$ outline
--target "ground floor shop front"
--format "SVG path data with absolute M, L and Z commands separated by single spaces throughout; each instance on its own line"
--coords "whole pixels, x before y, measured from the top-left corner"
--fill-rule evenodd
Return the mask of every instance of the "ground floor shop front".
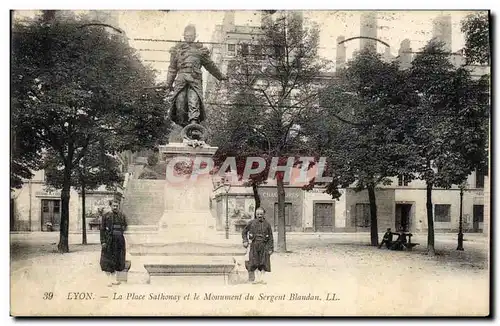
M 367 190 L 357 192 L 349 188 L 340 190 L 341 195 L 337 200 L 325 193 L 323 188 L 315 188 L 307 192 L 299 187 L 285 186 L 285 224 L 287 232 L 370 232 L 371 219 L 369 202 Z M 477 188 L 465 188 L 461 197 L 459 188 L 445 189 L 434 189 L 432 193 L 432 209 L 435 232 L 458 232 L 460 215 L 462 215 L 464 232 L 489 232 L 488 200 L 483 189 Z M 60 191 L 49 191 L 42 180 L 34 179 L 11 194 L 10 211 L 11 231 L 59 231 L 61 210 Z M 378 232 L 383 232 L 387 228 L 398 230 L 402 229 L 412 232 L 426 232 L 427 226 L 426 187 L 414 186 L 382 187 L 376 189 L 377 217 Z M 226 194 L 224 188 L 218 188 L 209 199 L 211 215 L 206 218 L 214 218 L 217 230 L 222 231 L 228 227 L 231 232 L 237 232 L 254 216 L 255 204 L 252 188 L 234 184 Z M 109 200 L 120 194 L 109 191 L 101 190 L 86 193 L 86 220 L 87 230 L 92 228 L 91 222 L 95 219 L 99 210 L 105 211 L 109 210 Z M 258 186 L 261 205 L 266 211 L 266 218 L 276 230 L 278 218 L 277 186 L 270 184 Z M 79 231 L 82 227 L 82 195 L 73 189 L 70 194 L 69 211 L 69 231 Z M 139 201 L 140 209 L 146 212 L 150 201 Z M 133 198 L 133 192 L 138 190 L 130 188 L 129 198 Z M 124 214 L 130 213 L 130 208 L 124 207 Z
M 366 232 L 370 231 L 371 219 L 370 206 L 367 191 L 356 192 L 352 189 L 342 189 L 340 198 L 334 199 L 321 188 L 316 188 L 310 191 L 305 191 L 297 187 L 285 187 L 285 222 L 286 230 L 290 232 Z M 382 232 L 387 228 L 412 232 L 425 232 L 427 228 L 426 189 L 378 188 L 376 192 L 378 230 Z M 222 191 L 215 193 L 211 201 L 212 214 L 216 221 L 216 228 L 221 231 L 225 229 L 227 225 L 232 232 L 236 232 L 253 217 L 255 206 L 254 196 L 251 188 L 240 186 L 234 186 L 227 194 Z M 433 203 L 434 227 L 436 232 L 457 232 L 459 227 L 460 207 L 460 192 L 456 189 L 449 190 L 435 190 L 433 194 Z M 462 216 L 463 224 L 465 232 L 486 232 L 486 224 L 484 220 L 484 200 L 482 191 L 472 189 L 464 192 L 462 206 Z M 259 194 L 262 206 L 266 211 L 266 218 L 276 230 L 278 217 L 278 203 L 276 186 L 259 186 Z
M 10 231 L 31 231 L 56 232 L 60 230 L 61 216 L 62 209 L 61 200 L 61 194 L 60 190 L 49 190 L 42 180 L 35 179 L 25 184 L 22 188 L 17 190 L 11 194 L 10 203 Z M 86 211 L 85 217 L 87 230 L 97 229 L 97 226 L 93 223 L 100 215 L 99 211 L 105 212 L 110 210 L 109 201 L 119 195 L 112 191 L 100 190 L 102 191 L 89 191 L 86 195 L 85 203 Z M 80 193 L 73 189 L 70 190 L 69 210 L 69 231 L 82 231 L 82 198 Z

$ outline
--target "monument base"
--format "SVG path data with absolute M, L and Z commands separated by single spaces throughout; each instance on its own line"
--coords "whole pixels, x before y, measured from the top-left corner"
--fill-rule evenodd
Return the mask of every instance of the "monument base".
M 215 221 L 212 217 L 209 211 L 180 211 L 165 211 L 160 221 L 158 228 L 158 233 L 163 235 L 167 238 L 185 242 L 201 242 L 206 241 L 215 236 Z
M 210 161 L 218 148 L 207 146 L 194 148 L 181 143 L 172 143 L 164 146 L 160 146 L 160 151 L 164 160 L 167 164 L 167 179 L 165 185 L 165 209 L 158 226 L 159 232 L 163 234 L 168 238 L 173 238 L 184 241 L 190 241 L 201 242 L 215 235 L 215 220 L 210 211 L 210 197 L 212 193 L 213 184 L 208 170 L 212 166 L 211 163 L 205 172 L 197 175 L 195 170 L 200 169 L 201 162 Z M 182 158 L 186 158 L 195 162 L 192 174 L 183 176 L 176 175 L 169 178 L 169 173 L 174 173 L 174 165 L 172 160 L 182 160 Z
M 211 215 L 210 211 L 201 211 L 197 210 L 185 211 L 187 210 L 182 211 L 178 210 L 174 211 L 165 211 L 159 223 L 159 231 L 165 231 L 172 228 L 193 228 L 214 229 L 215 225 L 215 219 Z
M 141 236 L 137 235 L 129 246 L 128 252 L 134 259 L 134 266 L 140 266 L 140 272 L 147 271 L 148 281 L 153 277 L 187 277 L 188 281 L 192 277 L 216 276 L 213 282 L 221 282 L 227 279 L 228 275 L 234 268 L 236 261 L 241 261 L 246 252 L 242 245 L 240 240 L 228 239 L 216 231 L 215 223 L 217 219 L 211 214 L 210 205 L 210 197 L 212 193 L 213 184 L 209 173 L 201 174 L 195 179 L 188 177 L 180 182 L 169 180 L 168 176 L 169 162 L 174 159 L 178 160 L 182 157 L 193 159 L 211 159 L 218 148 L 209 146 L 191 147 L 181 143 L 160 146 L 161 157 L 167 164 L 167 180 L 165 180 L 164 212 L 158 224 L 158 229 L 157 233 Z

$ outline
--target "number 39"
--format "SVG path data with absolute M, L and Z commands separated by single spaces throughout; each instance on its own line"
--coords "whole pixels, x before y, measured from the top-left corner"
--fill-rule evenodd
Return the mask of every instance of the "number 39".
M 53 297 L 53 292 L 45 292 L 43 295 L 43 300 L 51 300 Z

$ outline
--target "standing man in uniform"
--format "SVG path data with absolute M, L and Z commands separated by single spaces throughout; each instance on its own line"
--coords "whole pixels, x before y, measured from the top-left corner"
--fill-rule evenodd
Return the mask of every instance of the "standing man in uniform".
M 263 279 L 266 272 L 271 272 L 271 268 L 270 257 L 274 250 L 274 245 L 272 229 L 269 223 L 264 218 L 265 210 L 259 206 L 256 211 L 256 219 L 251 220 L 242 231 L 243 245 L 246 249 L 249 245 L 249 240 L 251 241 L 249 255 L 249 264 L 248 262 L 249 272 L 255 272 L 255 279 L 252 283 L 265 283 Z
M 108 286 L 117 285 L 121 283 L 115 280 L 115 272 L 124 270 L 125 266 L 126 249 L 126 245 L 124 236 L 124 232 L 127 228 L 127 224 L 125 215 L 119 211 L 119 202 L 116 200 L 112 200 L 110 204 L 112 208 L 112 211 L 105 214 L 102 219 L 100 231 L 100 241 L 102 247 L 100 261 L 101 270 L 105 272 L 108 278 Z
M 173 91 L 170 113 L 170 119 L 175 123 L 183 127 L 192 124 L 200 124 L 205 118 L 205 111 L 202 99 L 202 73 L 201 68 L 203 67 L 216 78 L 221 81 L 228 78 L 222 73 L 211 59 L 209 50 L 200 43 L 195 41 L 196 37 L 196 29 L 194 25 L 185 26 L 184 35 L 185 42 L 179 43 L 170 50 L 171 55 L 166 84 L 168 91 Z

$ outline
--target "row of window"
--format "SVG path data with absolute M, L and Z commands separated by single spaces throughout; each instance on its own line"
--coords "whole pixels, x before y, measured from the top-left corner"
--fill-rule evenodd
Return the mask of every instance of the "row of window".
M 475 176 L 475 188 L 484 188 L 485 179 L 486 173 L 482 172 L 484 171 L 477 170 Z M 403 175 L 399 175 L 401 176 L 398 176 L 398 186 L 402 187 L 403 186 L 408 186 L 411 181 L 409 178 Z
M 333 221 L 334 213 L 333 203 L 314 203 L 314 226 L 316 231 L 332 231 L 334 225 Z M 292 222 L 292 203 L 287 202 L 285 205 L 285 226 L 287 230 L 291 230 Z M 276 232 L 278 225 L 278 203 L 274 203 L 274 229 Z
M 365 203 L 356 204 L 355 218 L 351 220 L 351 226 L 364 227 L 370 227 L 370 205 Z M 451 204 L 434 204 L 434 222 L 451 222 Z M 478 214 L 479 217 L 478 222 L 483 222 L 483 218 L 482 214 Z M 480 205 L 474 205 L 477 206 L 482 206 Z M 476 207 L 473 208 L 476 209 Z
M 244 56 L 246 56 L 250 54 L 256 57 L 261 58 L 263 54 L 261 45 L 251 45 L 246 43 L 243 43 L 239 44 L 227 44 L 227 54 L 230 56 L 236 56 L 237 52 Z
M 352 220 L 352 226 L 361 227 L 370 227 L 370 205 L 365 203 L 356 204 L 355 219 Z M 434 204 L 434 222 L 451 222 L 451 204 Z M 292 207 L 292 203 L 285 203 L 285 226 L 291 226 L 291 222 L 290 215 Z M 278 205 L 279 204 L 275 203 L 274 208 L 274 220 L 276 225 L 277 220 L 276 218 L 278 215 Z

